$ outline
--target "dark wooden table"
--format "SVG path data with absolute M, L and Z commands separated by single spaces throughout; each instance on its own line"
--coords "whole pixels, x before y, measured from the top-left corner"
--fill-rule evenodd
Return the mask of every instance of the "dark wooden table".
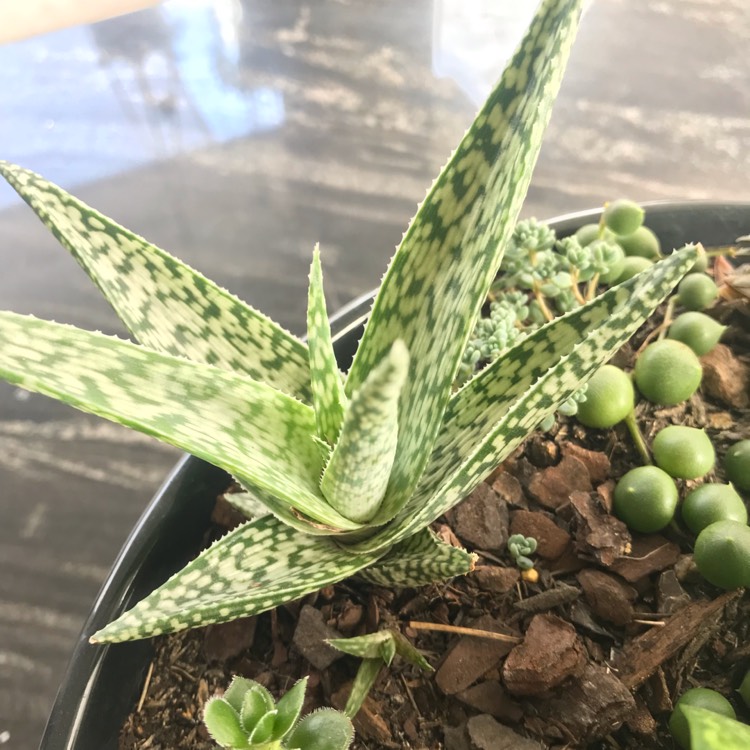
M 299 334 L 304 322 L 306 276 L 313 243 L 321 242 L 328 299 L 333 309 L 376 285 L 418 201 L 459 138 L 518 37 L 512 8 L 527 4 L 449 0 L 215 1 L 214 5 L 172 2 L 167 7 L 0 47 L 0 156 L 40 171 L 132 229 L 172 251 Z M 750 9 L 745 0 L 600 0 L 588 10 L 523 213 L 545 217 L 598 205 L 609 198 L 747 200 L 750 192 Z M 90 604 L 128 531 L 177 457 L 177 452 L 138 435 L 3 384 L 0 388 L 0 746 L 21 750 L 35 748 L 70 649 Z M 125 332 L 85 276 L 4 185 L 0 189 L 0 307 L 110 332 Z

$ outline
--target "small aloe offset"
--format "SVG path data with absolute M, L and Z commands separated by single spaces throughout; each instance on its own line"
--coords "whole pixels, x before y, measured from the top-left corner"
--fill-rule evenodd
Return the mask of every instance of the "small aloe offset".
M 476 322 L 512 234 L 577 28 L 582 0 L 543 0 L 513 59 L 413 218 L 384 278 L 350 371 L 344 377 L 336 365 L 317 248 L 310 271 L 306 344 L 184 264 L 27 169 L 0 162 L 0 171 L 92 278 L 139 344 L 7 312 L 0 312 L 0 378 L 162 439 L 228 471 L 244 489 L 231 499 L 249 520 L 214 544 L 143 601 L 91 637 L 96 643 L 136 639 L 256 614 L 357 574 L 384 586 L 420 585 L 470 572 L 475 556 L 439 541 L 428 526 L 459 502 L 546 417 L 567 401 L 632 334 L 694 264 L 697 251 L 687 248 L 514 342 L 456 392 L 453 386 Z
M 420 652 L 397 630 L 385 629 L 367 635 L 340 639 L 328 639 L 328 643 L 340 651 L 361 658 L 362 662 L 355 677 L 344 712 L 348 716 L 353 718 L 357 713 L 383 667 L 388 667 L 397 654 L 406 661 L 426 671 L 434 671 L 431 666 Z
M 347 750 L 352 741 L 354 732 L 350 719 L 342 713 L 331 709 L 323 709 L 312 713 L 300 720 L 307 682 L 307 677 L 300 680 L 276 702 L 268 690 L 255 681 L 236 676 L 223 696 L 211 698 L 206 704 L 204 711 L 204 722 L 209 733 L 218 744 L 231 750 Z

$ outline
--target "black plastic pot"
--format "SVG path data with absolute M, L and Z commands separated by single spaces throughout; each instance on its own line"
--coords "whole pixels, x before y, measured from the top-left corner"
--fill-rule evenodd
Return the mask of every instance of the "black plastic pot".
M 167 479 L 146 510 L 128 539 L 94 604 L 76 645 L 54 705 L 39 750 L 116 750 L 119 730 L 138 698 L 152 652 L 150 641 L 144 641 L 106 646 L 93 646 L 88 643 L 88 636 L 105 625 L 146 595 L 184 565 L 198 545 L 207 526 L 216 495 L 227 487 L 229 479 L 224 472 L 192 457 L 184 457 Z M 750 231 L 750 204 L 667 203 L 648 206 L 647 221 L 667 250 L 691 241 L 700 241 L 707 245 L 725 245 Z M 340 366 L 346 370 L 350 364 L 373 296 L 366 295 L 347 306 L 334 318 L 335 345 Z M 551 223 L 561 237 L 570 234 L 583 224 L 598 221 L 600 210 L 563 216 Z

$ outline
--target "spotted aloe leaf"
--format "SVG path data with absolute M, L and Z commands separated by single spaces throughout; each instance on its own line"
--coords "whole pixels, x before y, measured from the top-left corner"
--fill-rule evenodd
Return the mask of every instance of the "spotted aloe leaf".
M 688 246 L 628 281 L 608 291 L 585 306 L 551 322 L 515 346 L 474 378 L 454 397 L 455 401 L 446 413 L 444 432 L 439 440 L 424 479 L 409 504 L 393 523 L 373 537 L 353 545 L 353 549 L 373 551 L 410 537 L 459 502 L 549 414 L 574 393 L 603 364 L 611 357 L 665 298 L 699 256 L 695 246 Z
M 319 439 L 331 446 L 336 443 L 344 418 L 344 411 L 346 400 L 342 379 L 335 357 L 323 288 L 323 283 L 319 247 L 315 246 L 311 268 L 308 298 L 307 325 L 312 393 Z
M 371 566 L 360 572 L 359 576 L 373 583 L 384 586 L 419 586 L 463 575 L 473 570 L 477 556 L 443 542 L 428 528 L 423 528 L 416 533 L 397 544 L 383 557 Z M 382 540 L 391 538 L 387 530 L 373 547 L 382 547 Z M 369 543 L 362 543 L 366 548 Z
M 135 338 L 152 349 L 243 373 L 308 402 L 311 394 L 307 347 L 269 318 L 241 301 L 182 262 L 116 223 L 30 170 L 0 160 L 0 173 L 36 213 L 57 239 L 73 256 L 97 285 Z
M 365 659 L 377 659 L 389 666 L 396 654 L 410 663 L 427 671 L 433 671 L 432 667 L 420 652 L 397 630 L 385 629 L 369 634 L 350 638 L 330 639 L 327 642 L 339 651 Z
M 451 393 L 451 387 L 472 327 L 499 266 L 502 254 L 520 210 L 578 25 L 581 0 L 544 0 L 518 49 L 495 88 L 462 141 L 428 193 L 399 246 L 380 289 L 345 386 L 348 394 L 354 393 L 397 338 L 403 339 L 411 357 L 410 375 L 403 393 L 399 423 L 399 447 L 385 501 L 373 522 L 383 523 L 393 517 L 409 499 L 426 465 Z
M 344 713 L 353 718 L 359 710 L 383 666 L 389 666 L 397 653 L 407 661 L 425 670 L 432 671 L 432 667 L 418 650 L 399 632 L 395 630 L 386 629 L 377 632 L 357 637 L 341 639 L 331 639 L 327 642 L 340 651 L 363 659 L 354 680 Z
M 378 509 L 386 490 L 396 454 L 398 433 L 398 413 L 399 399 L 408 371 L 409 356 L 402 342 L 396 340 L 381 362 L 374 368 L 361 386 L 353 395 L 346 411 L 340 435 L 322 477 L 321 489 L 327 501 L 344 516 L 358 523 L 364 523 L 370 520 Z
M 115 338 L 12 313 L 0 311 L 0 376 L 11 383 L 64 401 L 76 407 L 142 431 L 204 459 L 230 472 L 243 484 L 263 490 L 317 522 L 336 529 L 355 530 L 359 526 L 334 510 L 323 498 L 318 484 L 323 465 L 313 438 L 316 426 L 312 409 L 293 398 L 245 376 L 163 354 Z
M 344 709 L 345 715 L 353 719 L 357 714 L 384 666 L 383 658 L 365 658 L 360 665 L 353 681 L 348 699 Z M 390 661 L 386 662 L 389 666 Z
M 690 732 L 690 750 L 746 750 L 750 745 L 750 727 L 737 720 L 721 714 L 696 706 L 685 705 L 681 708 L 687 719 Z
M 267 516 L 238 527 L 210 547 L 158 589 L 116 620 L 92 636 L 92 642 L 113 642 L 137 639 L 204 625 L 223 622 L 263 612 L 351 576 L 377 559 L 377 555 L 351 553 L 329 540 L 299 533 L 271 516 Z
M 250 520 L 257 519 L 270 513 L 278 519 L 295 529 L 304 533 L 322 536 L 329 536 L 344 535 L 343 530 L 324 523 L 314 521 L 308 517 L 304 516 L 293 507 L 268 492 L 256 487 L 249 489 L 246 485 L 241 492 L 225 494 L 225 499 L 237 510 Z

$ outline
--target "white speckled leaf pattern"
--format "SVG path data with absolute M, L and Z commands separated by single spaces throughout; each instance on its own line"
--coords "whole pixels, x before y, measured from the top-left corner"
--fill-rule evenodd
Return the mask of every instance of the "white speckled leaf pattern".
M 750 746 L 750 727 L 740 721 L 699 706 L 684 705 L 683 709 L 690 729 L 690 744 L 691 750 L 747 750 Z
M 474 568 L 477 556 L 462 549 L 451 546 L 438 539 L 432 531 L 427 528 L 423 528 L 393 547 L 387 555 L 371 566 L 359 573 L 360 577 L 378 585 L 389 587 L 398 586 L 420 586 L 466 574 Z M 382 533 L 381 538 L 387 538 L 392 534 L 387 530 Z
M 244 486 L 242 492 L 226 494 L 225 497 L 229 503 L 250 520 L 255 519 L 270 513 L 284 523 L 301 532 L 321 536 L 334 536 L 346 533 L 342 530 L 319 522 L 315 522 L 301 514 L 288 504 L 280 500 L 270 493 L 241 482 L 235 476 L 235 481 Z
M 451 435 L 442 448 L 443 456 L 435 456 L 418 490 L 407 507 L 387 528 L 368 539 L 351 545 L 351 550 L 364 551 L 376 550 L 410 537 L 459 502 L 533 431 L 543 419 L 574 393 L 629 338 L 670 292 L 699 256 L 694 246 L 680 251 L 592 301 L 575 318 L 580 326 L 580 341 L 569 354 L 558 360 L 555 348 L 546 343 L 543 337 L 529 348 L 526 340 L 512 348 L 495 367 L 514 368 L 520 350 L 528 358 L 518 366 L 544 374 L 508 408 L 502 403 L 494 423 L 480 424 L 472 439 L 466 439 L 465 427 Z M 502 376 L 498 382 L 501 387 L 496 390 L 491 379 L 480 375 L 466 386 L 481 389 L 473 408 L 480 412 L 482 400 L 491 414 L 493 397 L 497 394 L 502 400 Z M 617 304 L 602 325 L 586 326 L 587 310 L 600 306 L 611 310 L 612 300 Z M 568 315 L 545 326 L 546 338 L 554 339 L 556 327 L 568 327 L 575 316 Z
M 263 314 L 250 307 L 185 264 L 109 219 L 33 172 L 0 160 L 0 173 L 31 207 L 63 246 L 69 251 L 97 285 L 136 339 L 149 348 L 242 373 L 306 401 L 310 399 L 308 357 L 306 346 Z
M 73 406 L 149 434 L 219 466 L 237 477 L 241 483 L 264 490 L 320 523 L 351 531 L 359 526 L 340 515 L 324 501 L 317 482 L 323 466 L 314 441 L 315 425 L 312 408 L 270 387 L 242 375 L 163 354 L 111 337 L 8 312 L 0 312 L 0 377 L 24 388 L 57 398 Z
M 328 643 L 339 651 L 364 659 L 379 659 L 381 663 L 390 664 L 396 653 L 396 645 L 393 632 L 386 629 L 360 636 L 346 638 L 328 639 Z
M 398 420 L 399 398 L 408 372 L 409 356 L 403 342 L 397 340 L 361 386 L 353 395 L 347 407 L 341 432 L 322 477 L 321 490 L 328 503 L 346 518 L 358 523 L 366 523 L 376 514 L 386 490 L 397 449 L 399 424 Z
M 358 388 L 395 339 L 403 339 L 413 360 L 402 403 L 398 452 L 385 501 L 373 523 L 382 523 L 393 517 L 409 499 L 427 462 L 451 391 L 451 386 L 473 324 L 494 277 L 521 206 L 578 25 L 581 0 L 544 0 L 521 44 L 480 113 L 429 192 L 408 229 L 384 279 L 346 384 L 347 395 Z
M 336 443 L 344 417 L 344 408 L 346 401 L 341 374 L 338 368 L 332 344 L 330 325 L 323 288 L 323 281 L 319 248 L 316 244 L 311 265 L 308 300 L 307 327 L 312 395 L 318 433 L 318 437 L 332 446 Z
M 358 712 L 384 666 L 384 660 L 381 658 L 366 658 L 361 663 L 354 678 L 344 711 L 347 716 L 354 718 Z
M 114 642 L 137 639 L 230 620 L 259 613 L 301 597 L 346 578 L 374 561 L 376 557 L 369 554 L 350 554 L 331 541 L 301 534 L 269 515 L 239 527 L 222 538 L 146 598 L 94 635 L 92 642 Z

